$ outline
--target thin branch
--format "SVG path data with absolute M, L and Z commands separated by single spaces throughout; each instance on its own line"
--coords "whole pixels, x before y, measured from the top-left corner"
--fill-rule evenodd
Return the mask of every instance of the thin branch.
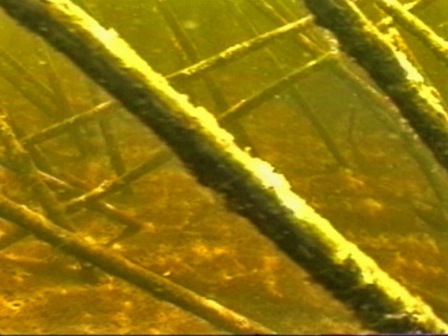
M 375 0 L 376 5 L 386 12 L 388 14 L 400 25 L 416 37 L 430 49 L 434 52 L 438 59 L 442 61 L 448 67 L 448 42 L 438 35 L 420 19 L 408 11 L 405 6 L 401 5 L 397 0 Z
M 304 28 L 312 22 L 312 17 L 307 17 L 300 20 L 285 25 L 272 31 L 260 35 L 252 39 L 242 42 L 227 49 L 213 56 L 184 69 L 178 71 L 167 76 L 167 79 L 183 79 L 198 75 L 229 63 L 247 55 L 248 52 L 256 50 L 265 46 L 274 40 L 287 34 Z
M 297 80 L 300 77 L 307 75 L 312 71 L 330 61 L 333 55 L 330 53 L 326 53 L 314 60 L 295 70 L 266 87 L 247 98 L 234 105 L 228 110 L 219 116 L 220 121 L 225 125 L 235 119 L 240 118 L 250 111 L 277 94 L 286 88 L 291 86 L 293 81 Z M 340 154 L 335 154 L 332 150 L 332 152 L 336 157 Z M 330 151 L 335 148 L 330 146 Z
M 38 172 L 38 170 L 31 156 L 21 144 L 8 123 L 6 113 L 2 110 L 0 113 L 0 137 L 3 142 L 8 159 L 8 167 L 12 169 L 21 178 L 23 183 L 30 185 L 32 191 L 37 201 L 41 204 L 49 218 L 57 224 L 65 228 L 71 228 L 70 220 L 65 215 L 64 210 L 51 189 L 44 182 Z
M 84 241 L 76 235 L 53 224 L 44 217 L 24 206 L 14 202 L 0 195 L 0 214 L 6 219 L 18 224 L 39 238 L 79 258 L 95 265 L 105 271 L 150 292 L 160 299 L 171 302 L 203 318 L 213 324 L 225 330 L 236 333 L 253 334 L 274 334 L 273 331 L 234 312 L 212 300 L 202 297 L 190 290 L 174 283 L 134 263 L 119 255 Z
M 112 101 L 107 101 L 102 103 L 101 103 L 89 110 L 66 119 L 60 122 L 54 124 L 36 133 L 23 137 L 20 141 L 26 146 L 37 144 L 50 139 L 67 131 L 67 129 L 71 128 L 75 125 L 83 124 L 104 113 L 110 112 L 112 107 L 116 106 L 116 103 Z
M 336 145 L 333 139 L 329 134 L 326 128 L 313 111 L 311 111 L 304 95 L 297 84 L 299 82 L 291 82 L 288 88 L 293 103 L 301 107 L 293 111 L 298 115 L 304 115 L 310 122 L 312 126 L 317 132 L 338 165 L 345 167 L 351 166 L 345 158 Z M 256 26 L 255 22 L 251 17 L 253 16 L 251 11 L 245 13 L 241 7 L 241 4 L 232 0 L 225 0 L 228 7 L 233 10 L 233 16 L 239 21 L 240 26 L 251 32 L 255 36 L 259 34 L 259 30 Z M 278 58 L 276 50 L 271 46 L 264 48 L 267 55 L 279 72 L 289 78 L 290 74 L 286 74 L 286 65 Z M 257 93 L 251 97 L 245 99 L 231 108 L 231 110 L 244 109 L 244 105 L 252 105 L 247 102 L 257 97 Z M 282 20 L 281 16 L 273 9 L 268 12 L 276 18 L 276 23 L 284 25 L 287 24 L 286 19 Z M 295 35 L 299 38 L 294 38 L 293 41 L 298 41 L 297 46 L 308 48 L 308 46 L 304 46 L 304 41 L 300 37 L 304 35 L 300 33 Z M 283 88 L 283 85 L 278 85 L 278 89 Z M 270 92 L 277 91 L 266 88 Z M 324 53 L 318 53 L 317 58 Z M 303 70 L 307 65 L 301 67 Z M 281 78 L 277 83 L 282 82 Z M 277 86 L 275 82 L 272 86 Z M 284 83 L 286 88 L 287 82 Z M 262 102 L 262 98 L 258 101 Z M 253 154 L 257 153 L 252 151 Z
M 151 157 L 138 166 L 115 178 L 103 181 L 100 185 L 84 194 L 69 201 L 66 205 L 66 211 L 72 211 L 88 203 L 102 198 L 114 192 L 120 191 L 134 181 L 156 168 L 167 162 L 172 157 L 172 153 L 167 150 L 162 149 L 158 150 L 154 150 L 151 154 Z

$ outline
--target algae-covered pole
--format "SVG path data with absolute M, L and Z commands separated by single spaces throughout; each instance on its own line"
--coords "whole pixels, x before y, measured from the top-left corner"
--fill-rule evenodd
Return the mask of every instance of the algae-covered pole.
M 317 68 L 330 61 L 331 61 L 333 54 L 327 53 L 297 69 L 272 84 L 271 84 L 249 97 L 244 99 L 230 108 L 219 116 L 219 121 L 224 125 L 238 118 L 240 118 L 253 109 L 288 87 L 292 86 L 294 81 L 296 81 L 300 76 L 304 76 Z M 336 158 L 341 158 L 338 162 L 343 163 L 345 161 L 336 149 L 335 146 L 329 146 L 329 149 Z
M 0 0 L 0 5 L 10 15 L 36 33 L 40 34 L 56 48 L 63 52 L 98 83 L 104 87 L 147 125 L 151 127 L 175 152 L 195 175 L 201 183 L 222 193 L 235 210 L 250 219 L 257 228 L 339 298 L 352 306 L 367 325 L 379 331 L 398 332 L 448 332 L 448 326 L 433 313 L 432 309 L 379 269 L 375 262 L 342 236 L 299 197 L 291 191 L 289 183 L 267 163 L 250 155 L 236 146 L 231 135 L 219 127 L 213 116 L 205 110 L 189 103 L 187 98 L 173 90 L 162 76 L 156 73 L 112 30 L 105 29 L 80 9 L 67 0 Z M 95 263 L 100 265 L 107 262 L 106 258 Z M 5 206 L 6 215 L 13 210 Z M 88 259 L 91 255 L 83 255 Z
M 25 206 L 14 202 L 0 194 L 0 215 L 6 219 L 11 221 L 30 231 L 39 238 L 77 257 L 88 261 L 106 271 L 150 292 L 155 296 L 173 303 L 201 317 L 224 330 L 239 334 L 274 334 L 273 331 L 234 312 L 214 301 L 207 299 L 148 270 L 104 248 L 96 246 L 84 241 L 75 234 L 56 226 L 38 213 L 34 212 Z
M 436 89 L 426 84 L 423 77 L 408 60 L 404 54 L 396 50 L 378 30 L 359 10 L 353 2 L 345 0 L 304 0 L 308 7 L 316 17 L 317 23 L 331 30 L 340 42 L 342 49 L 355 58 L 360 65 L 364 67 L 384 92 L 388 94 L 398 107 L 401 113 L 409 122 L 422 139 L 431 150 L 436 158 L 443 167 L 448 171 L 448 116 L 438 96 Z
M 28 184 L 37 200 L 39 201 L 49 218 L 58 225 L 67 229 L 72 228 L 70 221 L 65 215 L 64 210 L 58 201 L 56 196 L 50 188 L 45 183 L 38 173 L 38 170 L 31 156 L 20 143 L 8 122 L 6 112 L 0 110 L 0 139 L 2 140 L 5 151 L 9 161 L 3 163 L 11 170 L 18 175 L 24 184 Z
M 202 73 L 210 71 L 220 66 L 223 66 L 248 54 L 249 52 L 260 49 L 276 39 L 284 36 L 289 33 L 295 32 L 308 26 L 312 21 L 311 15 L 310 16 L 288 24 L 287 24 L 269 32 L 260 35 L 256 37 L 228 48 L 221 52 L 186 68 L 175 72 L 167 76 L 168 79 L 185 79 L 202 74 Z
M 82 124 L 92 120 L 102 114 L 110 112 L 112 107 L 116 106 L 116 103 L 112 101 L 107 101 L 97 105 L 91 109 L 85 112 L 80 113 L 73 116 L 62 121 L 52 125 L 33 134 L 24 137 L 20 139 L 20 140 L 24 146 L 28 146 L 37 144 L 44 141 L 51 139 L 56 136 L 62 134 L 75 125 Z
M 375 3 L 395 20 L 400 25 L 423 42 L 428 48 L 432 50 L 437 57 L 448 67 L 448 42 L 438 35 L 420 19 L 405 9 L 405 6 L 401 5 L 398 1 L 392 0 L 375 0 Z

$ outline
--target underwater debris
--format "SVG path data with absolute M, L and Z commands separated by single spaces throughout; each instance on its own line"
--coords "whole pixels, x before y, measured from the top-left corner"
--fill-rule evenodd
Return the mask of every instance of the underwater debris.
M 448 143 L 448 115 L 444 108 L 444 104 L 437 96 L 431 93 L 439 91 L 434 87 L 430 87 L 423 77 L 403 53 L 396 50 L 391 44 L 360 10 L 356 5 L 346 0 L 337 1 L 333 0 L 304 0 L 310 10 L 316 17 L 316 23 L 333 32 L 338 39 L 342 49 L 355 58 L 360 65 L 364 68 L 382 89 L 394 102 L 404 117 L 412 126 L 422 139 L 432 151 L 439 162 L 444 168 L 448 170 L 448 151 L 446 151 L 446 143 Z
M 322 290 L 327 296 L 322 295 L 316 296 L 316 300 L 310 299 L 307 288 L 300 286 L 303 290 L 300 294 L 294 286 L 303 284 L 302 279 L 284 279 L 297 271 L 299 267 L 291 262 L 291 267 L 287 269 L 284 261 L 272 261 L 278 256 L 283 257 L 267 240 L 261 237 L 259 244 L 254 244 L 252 239 L 242 239 L 243 236 L 257 236 L 258 232 L 254 231 L 248 224 L 248 232 L 241 229 L 246 223 L 244 219 L 224 210 L 226 216 L 216 213 L 210 203 L 198 202 L 198 198 L 192 196 L 191 190 L 179 192 L 181 188 L 188 189 L 184 181 L 176 178 L 179 168 L 172 169 L 174 174 L 166 175 L 163 170 L 154 171 L 150 176 L 135 183 L 136 179 L 130 179 L 122 185 L 132 187 L 129 193 L 120 187 L 116 189 L 110 187 L 121 179 L 128 167 L 121 171 L 107 164 L 104 158 L 105 151 L 119 146 L 110 143 L 103 147 L 105 138 L 96 137 L 93 142 L 101 151 L 100 156 L 96 155 L 85 158 L 76 158 L 72 150 L 60 156 L 56 165 L 63 171 L 54 171 L 61 180 L 54 179 L 52 175 L 40 172 L 39 173 L 53 190 L 63 205 L 68 203 L 72 205 L 68 208 L 70 217 L 74 220 L 77 225 L 76 229 L 82 232 L 82 236 L 91 236 L 93 245 L 103 245 L 104 248 L 108 247 L 149 269 L 154 266 L 155 272 L 183 284 L 187 287 L 192 286 L 207 293 L 207 297 L 220 302 L 225 302 L 234 307 L 233 303 L 240 302 L 246 311 L 265 312 L 255 316 L 266 322 L 265 315 L 269 315 L 267 325 L 276 326 L 280 330 L 309 330 L 313 332 L 313 321 L 319 321 L 319 328 L 329 328 L 324 330 L 338 330 L 338 319 L 347 319 L 346 330 L 361 330 L 354 316 L 346 317 L 340 317 L 339 312 L 346 311 L 340 302 L 331 299 L 330 294 Z M 299 165 L 305 167 L 305 174 L 311 173 L 315 174 L 312 162 L 322 169 L 325 175 L 335 167 L 331 164 L 327 165 L 329 160 L 319 157 L 321 152 L 315 149 L 327 149 L 321 140 L 313 140 L 308 131 L 309 123 L 298 113 L 290 113 L 292 108 L 297 108 L 302 104 L 296 105 L 291 98 L 291 91 L 272 100 L 274 107 L 269 114 L 257 114 L 258 110 L 246 120 L 236 119 L 246 127 L 254 125 L 255 130 L 263 118 L 268 118 L 263 123 L 267 125 L 266 129 L 270 132 L 267 140 L 263 137 L 263 146 L 257 141 L 251 146 L 256 154 L 260 152 L 263 158 L 273 158 L 278 159 L 275 163 L 276 168 L 285 173 L 299 192 L 304 192 L 301 186 L 312 187 L 306 191 L 314 194 L 320 199 L 335 192 L 331 197 L 337 202 L 343 201 L 349 210 L 350 205 L 358 208 L 359 215 L 353 223 L 353 227 L 358 224 L 371 223 L 384 227 L 389 226 L 391 207 L 395 212 L 396 203 L 389 204 L 387 200 L 377 194 L 378 189 L 388 188 L 387 194 L 401 195 L 403 199 L 397 212 L 405 211 L 406 205 L 405 201 L 411 197 L 407 191 L 412 190 L 418 192 L 422 191 L 414 179 L 418 173 L 413 171 L 408 177 L 415 186 L 410 188 L 401 180 L 388 179 L 389 184 L 377 188 L 376 182 L 364 176 L 365 170 L 358 171 L 350 165 L 350 154 L 345 151 L 340 142 L 344 135 L 333 132 L 345 123 L 344 119 L 347 114 L 340 113 L 339 126 L 332 124 L 330 138 L 334 137 L 336 149 L 341 150 L 343 158 L 347 158 L 348 165 L 355 172 L 353 181 L 348 181 L 344 184 L 344 178 L 337 179 L 343 186 L 323 180 L 310 183 L 308 177 L 301 175 L 302 170 L 294 171 Z M 138 136 L 128 143 L 119 139 L 120 151 L 129 159 L 142 160 L 146 155 L 148 146 L 160 147 L 160 143 L 154 142 L 147 143 Z M 378 152 L 385 152 L 382 156 L 374 157 L 373 153 L 363 153 L 363 158 L 370 162 L 378 161 L 370 167 L 372 171 L 387 160 L 387 170 L 394 167 L 390 160 L 391 154 L 380 147 L 386 143 L 386 147 L 390 143 L 382 139 L 374 143 L 374 147 L 378 144 Z M 408 266 L 415 268 L 419 272 L 418 276 L 424 277 L 425 271 L 428 277 L 440 275 L 439 265 L 429 267 L 423 262 L 421 257 L 416 257 L 415 261 L 408 262 Z M 272 189 L 284 186 L 289 190 L 288 184 L 283 184 L 270 166 L 257 165 L 267 178 L 266 186 Z M 162 309 L 157 314 L 153 314 L 154 328 L 145 329 L 155 332 L 168 329 L 163 328 L 175 315 Z M 132 314 L 124 306 L 117 305 L 108 305 L 119 308 L 120 314 L 111 314 L 111 319 L 105 319 L 116 326 L 124 327 L 125 322 Z M 337 67 L 337 63 L 346 64 L 345 60 L 338 53 L 338 59 L 330 64 L 329 69 L 319 69 L 319 73 L 312 73 L 319 78 L 319 90 L 324 88 L 322 78 L 326 83 L 327 76 L 321 77 L 324 72 Z M 419 225 L 421 221 L 413 217 L 396 217 L 394 224 L 398 223 L 403 226 L 402 231 L 409 228 L 413 231 L 415 222 Z M 92 331 L 91 324 L 97 315 L 92 312 L 86 312 L 79 322 L 80 328 L 88 332 Z M 401 271 L 404 267 L 399 269 L 398 275 L 393 269 L 385 269 L 414 293 L 421 294 L 411 283 L 403 282 Z M 58 155 L 53 155 L 52 150 L 61 146 L 57 142 L 59 138 L 47 142 L 43 144 L 45 151 L 53 160 Z M 45 302 L 47 306 L 65 307 L 64 302 L 67 292 L 61 291 L 61 297 Z M 409 315 L 402 313 L 391 313 L 384 316 L 385 320 L 399 322 L 403 319 L 407 319 Z M 289 104 L 286 111 L 294 117 L 283 118 L 285 114 L 278 114 L 274 104 Z M 344 230 L 347 219 L 347 212 L 343 211 L 339 215 L 342 221 L 335 220 L 334 224 Z M 116 37 L 115 29 L 120 32 L 118 19 L 113 30 L 108 30 L 105 36 L 109 40 Z M 122 233 L 118 233 L 119 226 L 109 225 L 109 219 L 123 223 L 127 226 Z M 361 234 L 366 234 L 366 239 L 376 239 L 370 235 L 371 231 L 367 226 L 359 225 Z M 382 245 L 383 250 L 381 256 L 387 255 L 388 251 L 396 248 L 392 246 L 393 240 L 389 239 L 388 245 Z M 269 4 L 264 1 L 253 1 L 254 4 L 270 5 L 270 13 L 277 15 L 274 7 L 279 4 Z M 309 112 L 319 117 L 325 117 L 318 110 L 314 110 L 314 103 L 311 99 Z M 82 126 L 91 129 L 97 126 L 96 120 L 92 119 Z M 357 117 L 363 122 L 367 120 L 365 111 L 357 111 Z M 303 313 L 300 309 L 311 316 L 305 319 L 299 318 L 301 324 L 297 325 L 297 316 Z M 331 303 L 340 305 L 334 314 L 328 307 Z M 275 251 L 273 259 L 263 262 L 260 258 L 264 256 L 272 257 L 271 251 Z M 138 221 L 136 216 L 144 218 L 151 224 L 145 232 L 146 221 Z M 425 240 L 416 240 L 413 247 L 429 243 Z M 219 82 L 221 76 L 218 71 L 210 75 Z M 301 219 L 314 219 L 314 213 L 310 212 Z M 432 288 L 431 293 L 422 295 L 432 305 L 434 300 L 430 299 Z M 322 324 L 323 319 L 319 315 L 331 316 L 326 324 Z M 406 265 L 406 257 L 395 260 L 402 265 Z M 309 256 L 309 247 L 305 246 L 302 250 L 305 256 Z M 240 83 L 249 79 L 237 73 Z M 444 314 L 437 304 L 433 306 L 438 314 Z M 271 307 L 278 312 L 284 310 L 284 314 L 271 314 Z M 334 107 L 332 97 L 328 96 L 328 106 Z M 307 302 L 296 301 L 299 296 L 307 297 Z M 231 129 L 238 142 L 238 129 Z M 318 211 L 325 214 L 327 202 Z M 349 239 L 358 243 L 357 233 Z M 123 125 L 113 124 L 114 130 L 121 129 Z M 99 178 L 114 182 L 112 184 L 102 183 Z M 365 80 L 355 84 L 368 87 Z M 118 172 L 118 178 L 110 177 L 113 171 Z M 5 227 L 16 227 L 14 223 L 5 223 Z M 368 131 L 377 132 L 375 123 Z M 285 310 L 288 305 L 295 306 L 295 310 Z M 290 141 L 290 131 L 294 132 L 294 141 Z M 309 289 L 320 285 L 312 281 Z M 344 191 L 355 193 L 353 197 L 344 194 Z M 127 206 L 127 211 L 123 211 L 116 206 Z M 314 315 L 311 307 L 314 303 L 317 308 Z M 226 139 L 222 142 L 225 146 L 232 143 Z M 91 185 L 100 185 L 98 189 L 91 190 Z M 375 260 L 382 266 L 380 257 L 375 256 Z M 284 144 L 293 149 L 290 151 L 284 149 Z M 28 241 L 22 241 L 19 245 L 26 246 Z M 385 205 L 385 211 L 379 211 L 381 205 Z M 78 161 L 67 165 L 66 160 Z M 165 184 L 165 177 L 169 180 L 163 188 L 159 185 Z M 227 1 L 217 1 L 218 4 L 225 4 Z M 292 169 L 285 169 L 287 164 L 291 165 Z M 17 245 L 7 247 L 17 250 Z M 281 55 L 271 48 L 274 55 Z M 270 138 L 279 137 L 275 141 L 271 142 Z M 261 71 L 260 67 L 249 71 Z M 368 209 L 374 209 L 370 217 Z M 266 245 L 272 249 L 265 249 L 260 249 Z M 192 326 L 187 322 L 183 328 Z M 272 46 L 283 48 L 278 43 Z M 88 201 L 79 201 L 85 196 Z M 320 55 L 322 50 L 318 50 L 316 57 Z M 15 315 L 18 319 L 26 315 Z M 207 268 L 214 270 L 207 274 Z M 361 129 L 358 134 L 365 136 Z M 304 142 L 298 141 L 303 135 Z M 381 180 L 378 184 L 388 184 Z M 114 297 L 118 302 L 122 297 Z M 272 115 L 277 119 L 273 123 Z M 399 172 L 408 171 L 399 168 Z M 210 219 L 204 220 L 204 214 Z M 177 330 L 183 330 L 181 324 Z M 129 127 L 136 132 L 136 127 Z M 121 121 L 131 119 L 124 117 Z M 112 194 L 113 190 L 121 192 Z M 335 108 L 332 114 L 340 109 Z M 408 163 L 403 159 L 406 168 Z M 271 133 L 271 129 L 279 128 Z M 381 222 L 385 218 L 389 222 Z M 308 52 L 307 57 L 314 53 Z M 308 34 L 312 37 L 314 31 Z M 228 73 L 226 78 L 232 78 Z M 90 102 L 96 99 L 86 99 Z M 290 42 L 294 39 L 287 37 Z M 210 163 L 206 162 L 206 169 Z M 150 298 L 143 294 L 143 298 Z M 341 127 L 342 133 L 346 130 Z M 214 120 L 210 118 L 211 125 Z M 171 7 L 175 2 L 170 2 Z M 363 200 L 368 203 L 363 205 Z M 315 29 L 311 26 L 307 29 Z M 198 97 L 199 101 L 204 97 Z M 360 127 L 360 121 L 356 127 Z M 89 210 L 95 210 L 96 214 Z M 247 298 L 241 298 L 247 294 Z M 366 150 L 371 147 L 365 146 Z M 395 188 L 394 192 L 389 190 Z M 326 308 L 330 311 L 328 315 Z M 152 225 L 153 220 L 156 226 Z M 250 271 L 255 267 L 254 272 Z M 162 46 L 157 49 L 162 50 Z M 230 180 L 230 184 L 235 182 Z M 327 185 L 322 186 L 322 182 Z M 425 191 L 425 195 L 430 193 Z M 181 310 L 173 306 L 174 309 Z M 333 316 L 337 316 L 333 321 Z M 259 151 L 260 147 L 264 150 Z M 112 285 L 108 288 L 113 289 Z M 296 125 L 300 126 L 294 129 Z
M 283 179 L 281 185 L 266 187 L 266 171 L 257 171 L 260 161 L 265 167 L 270 164 L 251 157 L 234 145 L 232 136 L 222 130 L 206 111 L 192 106 L 185 97 L 180 95 L 171 88 L 163 77 L 157 74 L 122 40 L 115 34 L 108 33 L 94 20 L 68 2 L 46 4 L 27 1 L 27 6 L 52 6 L 52 17 L 43 11 L 15 11 L 17 3 L 6 0 L 0 2 L 8 13 L 36 32 L 47 38 L 55 47 L 64 52 L 91 76 L 118 98 L 145 123 L 150 126 L 161 136 L 196 175 L 201 183 L 224 193 L 239 213 L 249 218 L 261 231 L 294 259 L 302 264 L 340 298 L 358 307 L 365 307 L 358 313 L 371 325 L 381 331 L 427 331 L 440 332 L 448 329 L 447 325 L 432 313 L 431 309 L 377 267 L 376 263 L 364 254 L 354 245 L 346 240 L 324 219 L 319 216 L 300 198 L 291 191 L 288 184 L 281 175 L 271 172 L 272 178 Z M 69 40 L 75 40 L 85 46 L 85 54 L 80 54 L 71 49 Z M 30 15 L 37 15 L 36 20 L 23 20 L 24 12 Z M 101 67 L 95 67 L 91 60 L 102 57 Z M 10 213 L 14 205 L 3 200 L 6 211 Z M 42 30 L 35 22 L 43 22 L 52 29 Z M 392 320 L 388 318 L 391 314 L 401 318 Z M 217 303 L 209 302 L 212 308 Z M 58 35 L 51 34 L 57 29 Z M 387 313 L 378 315 L 378 311 Z

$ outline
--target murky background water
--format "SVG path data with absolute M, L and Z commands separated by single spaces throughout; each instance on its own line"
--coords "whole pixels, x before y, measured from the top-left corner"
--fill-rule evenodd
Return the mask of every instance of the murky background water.
M 324 53 L 335 54 L 262 101 L 237 120 L 225 125 L 241 146 L 269 162 L 292 183 L 293 189 L 350 240 L 375 259 L 384 270 L 433 307 L 440 317 L 448 320 L 448 242 L 448 224 L 446 211 L 448 177 L 408 127 L 390 102 L 349 58 L 338 52 L 330 34 L 311 24 L 301 33 L 290 34 L 227 65 L 221 66 L 201 77 L 170 81 L 176 89 L 189 95 L 195 104 L 204 106 L 217 117 L 242 100 L 248 98 Z M 335 299 L 244 219 L 227 209 L 221 197 L 199 185 L 174 156 L 146 173 L 123 189 L 101 198 L 145 225 L 136 233 L 127 235 L 107 247 L 165 277 L 277 331 L 285 333 L 367 332 L 350 310 Z M 0 288 L 0 331 L 8 333 L 223 333 L 198 317 L 95 269 L 88 270 L 75 259 L 29 235 L 10 243 L 18 228 L 12 223 L 0 221 L 0 270 L 2 281 Z M 79 3 L 105 27 L 114 29 L 157 71 L 167 76 L 229 47 L 307 15 L 300 1 L 284 0 L 261 1 L 225 0 L 155 1 L 86 0 Z M 0 12 L 0 103 L 20 140 L 62 120 L 86 111 L 100 103 L 113 100 L 58 53 Z M 39 168 L 86 191 L 151 159 L 155 150 L 167 149 L 159 139 L 116 103 L 106 111 L 70 130 L 35 145 L 45 160 L 40 162 L 28 147 Z M 93 244 L 106 244 L 121 234 L 125 228 L 121 223 L 87 207 L 75 207 L 66 211 L 79 235 Z M 444 97 L 448 96 L 447 69 L 416 39 L 403 31 L 404 37 L 423 71 Z M 21 177 L 4 166 L 0 170 L 2 193 L 40 212 L 39 201 Z M 443 37 L 448 37 L 448 3 L 440 0 L 431 2 L 414 12 Z M 365 1 L 360 4 L 376 21 L 384 15 Z M 62 205 L 79 194 L 61 191 L 57 195 Z M 3 149 L 1 160 L 8 163 L 8 153 Z

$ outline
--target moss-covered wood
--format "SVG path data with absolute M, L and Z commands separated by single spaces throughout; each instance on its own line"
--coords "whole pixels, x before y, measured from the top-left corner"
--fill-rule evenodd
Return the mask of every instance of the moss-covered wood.
M 86 260 L 106 271 L 150 292 L 157 297 L 175 304 L 201 317 L 215 325 L 231 332 L 247 334 L 251 333 L 270 334 L 275 332 L 234 312 L 214 301 L 203 297 L 152 272 L 134 263 L 119 255 L 100 247 L 91 245 L 75 234 L 56 226 L 38 213 L 34 212 L 22 205 L 14 202 L 0 195 L 0 212 L 3 217 L 18 224 L 31 232 L 39 238 L 81 259 Z
M 201 183 L 222 193 L 235 211 L 249 218 L 256 227 L 294 260 L 305 268 L 337 297 L 353 307 L 366 324 L 379 331 L 400 332 L 448 332 L 448 326 L 436 316 L 428 306 L 378 268 L 375 262 L 337 232 L 328 221 L 318 215 L 299 197 L 290 190 L 289 183 L 266 162 L 252 157 L 234 144 L 232 136 L 220 128 L 213 117 L 203 109 L 191 105 L 186 98 L 173 90 L 162 76 L 158 75 L 121 40 L 114 31 L 105 29 L 68 1 L 51 1 L 25 0 L 19 3 L 13 0 L 0 0 L 0 4 L 11 15 L 35 32 L 41 34 L 55 47 L 66 54 L 96 81 L 122 102 L 128 109 L 156 132 L 176 153 L 197 177 Z
M 406 10 L 405 7 L 395 0 L 376 0 L 375 3 L 395 20 L 400 25 L 419 39 L 448 67 L 448 42 L 438 35 L 420 19 Z
M 366 69 L 382 90 L 389 95 L 398 107 L 402 114 L 432 151 L 439 162 L 448 170 L 448 116 L 435 88 L 428 85 L 422 76 L 409 61 L 403 53 L 397 51 L 378 30 L 359 10 L 352 2 L 344 0 L 305 0 L 307 5 L 311 12 L 315 14 L 317 23 L 331 30 L 340 42 L 341 48 L 354 58 L 360 65 Z

